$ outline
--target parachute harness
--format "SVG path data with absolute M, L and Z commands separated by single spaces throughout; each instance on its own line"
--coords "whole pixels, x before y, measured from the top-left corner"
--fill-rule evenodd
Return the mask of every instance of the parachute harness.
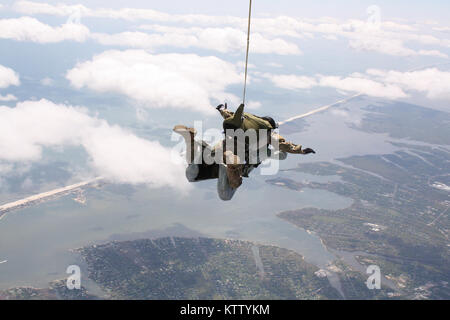
M 247 36 L 247 45 L 246 52 L 245 71 L 244 85 L 243 94 L 243 103 L 245 106 L 246 92 L 247 74 L 248 62 L 249 46 L 250 34 L 251 16 L 252 0 L 250 0 L 249 7 L 248 25 Z

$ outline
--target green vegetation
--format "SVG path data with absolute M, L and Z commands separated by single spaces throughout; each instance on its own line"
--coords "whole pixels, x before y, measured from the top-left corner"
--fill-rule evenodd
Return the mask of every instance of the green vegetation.
M 292 189 L 299 190 L 305 187 L 326 190 L 354 199 L 353 204 L 348 208 L 337 210 L 323 210 L 315 208 L 307 208 L 279 213 L 280 217 L 302 228 L 316 232 L 328 247 L 333 249 L 353 252 L 360 251 L 373 255 L 374 264 L 382 266 L 382 272 L 394 278 L 410 279 L 398 288 L 405 297 L 414 298 L 446 298 L 450 296 L 448 284 L 450 277 L 450 258 L 448 233 L 450 226 L 449 193 L 435 183 L 446 184 L 450 170 L 450 153 L 444 148 L 435 148 L 403 144 L 397 145 L 407 149 L 394 154 L 361 156 L 339 159 L 345 166 L 325 162 L 304 164 L 296 170 L 320 176 L 339 175 L 342 180 L 325 183 L 311 182 L 301 182 L 283 178 L 272 179 L 267 182 Z M 423 288 L 425 293 L 420 293 Z
M 314 274 L 318 269 L 314 266 L 306 263 L 300 255 L 288 250 L 271 246 L 259 246 L 257 250 L 252 242 L 198 238 L 163 238 L 156 240 L 140 240 L 120 242 L 112 242 L 107 244 L 82 248 L 80 252 L 89 265 L 89 277 L 95 281 L 115 299 L 316 299 L 339 298 L 337 291 L 331 287 L 327 279 L 318 277 Z M 257 266 L 254 250 L 258 252 L 262 264 L 261 271 Z
M 375 289 L 368 289 L 366 283 L 368 275 L 363 274 L 350 268 L 343 260 L 338 260 L 334 262 L 335 267 L 336 266 L 335 270 L 339 277 L 342 291 L 346 299 L 353 300 L 364 300 L 383 299 L 387 299 L 392 294 L 392 290 L 382 285 L 381 290 Z
M 364 131 L 374 133 L 389 133 L 390 136 L 396 138 L 404 138 L 436 144 L 450 144 L 450 114 L 448 113 L 431 109 L 400 102 L 393 103 L 382 107 L 371 105 L 363 109 L 370 111 L 363 120 L 360 126 L 355 126 L 355 128 Z
M 50 283 L 48 288 L 17 287 L 2 291 L 0 291 L 0 300 L 89 300 L 96 299 L 96 297 L 87 293 L 86 289 L 82 286 L 80 290 L 68 290 L 66 284 L 66 280 L 57 280 Z

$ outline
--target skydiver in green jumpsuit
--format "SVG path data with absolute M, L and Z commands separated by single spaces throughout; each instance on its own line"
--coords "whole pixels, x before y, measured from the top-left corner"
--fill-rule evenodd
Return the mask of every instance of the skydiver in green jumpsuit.
M 249 130 L 255 130 L 259 140 L 259 132 L 267 132 L 267 149 L 269 144 L 278 146 L 278 150 L 276 150 L 279 159 L 286 159 L 287 153 L 298 154 L 304 154 L 315 153 L 315 151 L 309 148 L 303 149 L 301 145 L 297 145 L 287 141 L 281 136 L 273 131 L 278 127 L 271 117 L 260 117 L 244 111 L 244 106 L 242 103 L 235 112 L 229 111 L 226 105 L 220 105 L 216 108 L 224 118 L 223 125 L 225 132 L 225 139 L 220 143 L 213 147 L 209 146 L 205 141 L 195 141 L 195 129 L 180 125 L 174 127 L 174 131 L 180 134 L 184 137 L 187 147 L 187 157 L 188 167 L 186 170 L 186 175 L 189 181 L 193 182 L 202 180 L 219 178 L 218 189 L 219 195 L 222 200 L 230 200 L 236 190 L 242 183 L 242 176 L 247 177 L 249 172 L 260 164 L 251 164 L 247 163 L 238 157 L 234 149 L 228 150 L 226 146 L 226 140 L 232 138 L 227 135 L 230 131 L 241 129 L 245 132 Z M 223 153 L 223 159 L 226 164 L 226 169 L 218 164 L 205 164 L 207 163 L 194 164 L 194 159 L 195 149 L 200 150 L 203 152 L 205 148 L 210 148 L 214 152 L 218 152 Z

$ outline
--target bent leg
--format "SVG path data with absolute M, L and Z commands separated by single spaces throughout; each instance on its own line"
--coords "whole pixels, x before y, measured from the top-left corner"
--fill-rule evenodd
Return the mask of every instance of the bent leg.
M 237 189 L 242 183 L 242 179 L 243 169 L 244 165 L 240 163 L 240 160 L 238 156 L 233 154 L 233 152 L 229 151 L 225 151 L 224 154 L 227 172 L 228 180 L 230 187 Z
M 217 191 L 220 199 L 224 201 L 228 201 L 231 200 L 234 195 L 235 191 L 236 193 L 237 188 L 233 188 L 230 186 L 226 166 L 220 163 L 219 168 L 219 174 L 217 186 Z
M 179 134 L 184 138 L 186 145 L 186 160 L 188 164 L 192 164 L 194 161 L 195 149 L 198 148 L 197 143 L 196 143 L 194 138 L 196 134 L 196 130 L 183 125 L 176 125 L 173 129 L 173 131 Z
M 211 148 L 206 142 L 202 141 L 198 141 L 194 139 L 197 132 L 194 128 L 190 128 L 186 126 L 182 125 L 176 125 L 173 129 L 173 131 L 179 134 L 184 138 L 186 145 L 186 160 L 188 164 L 196 163 L 197 164 L 202 163 L 203 152 L 205 148 Z

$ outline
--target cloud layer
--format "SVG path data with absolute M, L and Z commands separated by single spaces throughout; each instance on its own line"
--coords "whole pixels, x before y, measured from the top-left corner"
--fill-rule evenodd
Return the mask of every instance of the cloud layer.
M 6 102 L 9 101 L 13 101 L 17 100 L 17 96 L 16 98 L 15 96 L 11 94 L 1 95 L 0 93 L 0 101 Z
M 436 68 L 428 68 L 428 69 L 409 72 L 400 72 L 393 70 L 388 71 L 384 70 L 370 69 L 366 73 L 372 76 L 379 81 L 380 81 L 401 87 L 409 91 L 414 91 L 424 93 L 431 99 L 445 99 L 450 101 L 450 72 L 441 71 Z
M 0 65 L 0 89 L 3 89 L 13 85 L 17 86 L 20 85 L 20 81 L 19 76 L 15 71 L 10 68 Z M 14 95 L 10 94 L 8 94 L 4 95 L 0 94 L 0 102 L 4 102 L 17 100 L 17 99 Z
M 339 21 L 331 18 L 311 19 L 300 19 L 287 16 L 253 18 L 252 30 L 255 35 L 252 40 L 256 43 L 252 49 L 256 52 L 266 52 L 284 54 L 299 54 L 300 50 L 295 43 L 279 38 L 272 37 L 285 37 L 301 39 L 311 39 L 317 36 L 330 40 L 347 39 L 350 48 L 361 51 L 371 51 L 394 56 L 432 56 L 442 58 L 448 58 L 447 54 L 435 48 L 427 48 L 415 49 L 408 44 L 415 43 L 427 46 L 437 46 L 450 49 L 450 39 L 443 39 L 423 32 L 417 23 L 402 23 L 372 19 L 364 20 L 351 19 L 346 21 Z M 184 34 L 184 39 L 192 45 L 212 47 L 216 47 L 222 50 L 230 46 L 234 48 L 234 38 L 241 39 L 241 34 L 246 32 L 246 18 L 226 16 L 216 16 L 183 14 L 169 14 L 155 10 L 127 8 L 117 9 L 89 8 L 83 5 L 47 4 L 25 1 L 17 1 L 13 7 L 15 11 L 26 14 L 45 14 L 61 16 L 70 16 L 121 19 L 129 21 L 152 21 L 158 23 L 173 23 L 208 27 L 212 30 L 204 32 L 195 28 L 184 27 L 178 28 L 176 35 Z M 150 35 L 133 31 L 129 35 L 136 39 L 143 39 L 142 45 L 153 46 L 159 42 L 164 42 L 163 33 L 154 34 Z M 124 35 L 119 33 L 114 35 L 97 34 L 96 38 L 101 42 L 119 44 Z M 214 42 L 215 36 L 227 45 L 208 46 Z M 435 27 L 433 31 L 443 32 L 449 27 Z M 132 46 L 139 47 L 140 41 L 132 41 Z M 185 45 L 181 42 L 172 42 L 172 44 Z M 212 27 L 221 27 L 218 31 Z M 166 32 L 169 38 L 174 36 Z
M 11 19 L 0 19 L 0 38 L 21 41 L 27 41 L 39 43 L 54 43 L 64 41 L 86 42 L 89 38 L 105 46 L 118 46 L 130 48 L 153 49 L 164 46 L 183 48 L 193 47 L 226 53 L 241 52 L 245 50 L 246 33 L 239 29 L 229 27 L 223 28 L 181 28 L 156 25 L 145 25 L 140 28 L 150 32 L 130 31 L 112 34 L 91 32 L 85 25 L 72 20 L 60 26 L 51 26 L 31 17 L 22 17 Z M 297 44 L 278 38 L 269 38 L 259 33 L 253 33 L 252 38 L 252 44 L 251 49 L 252 53 L 290 55 L 302 54 Z
M 95 173 L 115 182 L 138 184 L 146 184 L 152 187 L 171 187 L 179 189 L 186 188 L 183 165 L 171 162 L 171 150 L 162 146 L 157 142 L 146 140 L 138 137 L 132 133 L 117 126 L 109 125 L 106 121 L 90 116 L 84 108 L 55 104 L 45 99 L 38 101 L 27 101 L 18 103 L 14 109 L 0 105 L 0 162 L 3 166 L 16 162 L 30 162 L 40 160 L 44 147 L 80 146 L 84 148 L 89 156 L 91 166 Z
M 10 68 L 0 65 L 0 88 L 6 88 L 12 85 L 18 86 L 20 83 L 19 75 L 13 70 Z
M 304 76 L 298 75 L 280 75 L 264 73 L 261 76 L 270 80 L 277 87 L 291 90 L 308 89 L 315 87 L 325 87 L 334 88 L 344 92 L 361 93 L 369 96 L 395 99 L 408 97 L 408 93 L 413 92 L 425 93 L 429 99 L 439 99 L 450 100 L 450 72 L 441 71 L 436 68 L 429 68 L 424 70 L 405 72 L 390 70 L 368 69 L 365 74 L 359 73 L 354 73 L 346 77 L 333 76 L 327 75 Z
M 68 71 L 66 77 L 76 89 L 85 87 L 100 92 L 114 92 L 123 94 L 140 102 L 148 108 L 163 108 L 167 107 L 189 109 L 206 113 L 213 113 L 212 102 L 230 101 L 236 103 L 239 98 L 225 91 L 228 86 L 234 84 L 240 84 L 243 80 L 243 76 L 236 71 L 235 65 L 215 57 L 203 57 L 193 54 L 165 54 L 153 55 L 142 50 L 133 50 L 121 51 L 111 50 L 95 56 L 92 60 L 77 64 L 74 68 Z
M 120 34 L 111 35 L 99 34 L 93 36 L 101 43 L 105 44 L 124 45 L 140 48 L 151 48 L 155 46 L 168 45 L 176 46 L 195 47 L 226 53 L 233 52 L 244 52 L 246 45 L 246 33 L 242 30 L 232 27 L 215 28 L 185 27 L 177 27 L 158 25 L 141 25 L 139 29 L 153 32 L 150 34 L 139 32 L 128 32 Z M 301 54 L 301 51 L 297 45 L 291 42 L 278 38 L 270 38 L 255 31 L 252 35 L 251 46 L 250 48 L 252 53 L 270 54 L 291 55 Z
M 27 41 L 39 43 L 53 43 L 68 40 L 82 42 L 88 38 L 89 34 L 89 29 L 84 25 L 76 23 L 67 23 L 57 27 L 53 27 L 43 23 L 34 18 L 28 17 L 19 17 L 21 18 L 7 19 L 0 19 L 0 38 L 5 39 L 10 39 L 18 41 Z

